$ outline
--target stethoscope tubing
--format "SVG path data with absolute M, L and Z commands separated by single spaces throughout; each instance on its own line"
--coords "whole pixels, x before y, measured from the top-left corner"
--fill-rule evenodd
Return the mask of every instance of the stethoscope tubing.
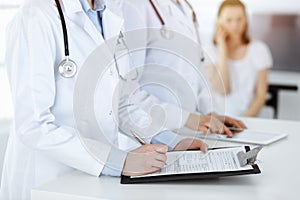
M 68 59 L 69 54 L 69 50 L 68 35 L 67 28 L 65 20 L 61 6 L 59 0 L 55 0 L 59 14 L 61 21 L 62 28 L 63 32 L 64 44 L 65 55 Z
M 165 26 L 165 22 L 159 12 L 153 1 L 154 0 L 149 0 L 150 3 L 158 18 L 162 26 Z

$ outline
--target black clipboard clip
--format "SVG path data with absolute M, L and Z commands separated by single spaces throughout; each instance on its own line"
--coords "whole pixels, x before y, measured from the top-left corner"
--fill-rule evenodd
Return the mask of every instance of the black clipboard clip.
M 254 165 L 257 160 L 257 156 L 259 152 L 260 152 L 263 147 L 264 146 L 259 146 L 249 151 L 245 152 L 241 151 L 237 153 L 237 155 L 239 162 L 241 166 L 252 165 Z

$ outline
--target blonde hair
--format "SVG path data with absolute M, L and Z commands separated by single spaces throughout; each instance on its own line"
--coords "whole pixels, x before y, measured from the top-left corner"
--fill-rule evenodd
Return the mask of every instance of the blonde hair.
M 218 18 L 217 22 L 219 21 L 219 19 L 224 8 L 232 6 L 238 6 L 242 7 L 243 10 L 245 14 L 246 20 L 247 20 L 246 13 L 246 7 L 244 3 L 239 0 L 224 0 L 220 6 L 218 12 Z M 247 21 L 245 29 L 242 35 L 242 41 L 244 44 L 248 44 L 250 43 L 249 28 L 248 21 Z M 216 30 L 214 36 L 213 41 L 215 45 L 217 44 L 216 39 Z M 218 25 L 218 23 L 217 23 L 217 27 Z

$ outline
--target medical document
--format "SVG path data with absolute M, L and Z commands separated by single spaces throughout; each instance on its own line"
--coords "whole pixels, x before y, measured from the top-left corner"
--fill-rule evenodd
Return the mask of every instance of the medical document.
M 176 151 L 167 153 L 167 163 L 165 167 L 159 172 L 142 176 L 133 176 L 130 178 L 136 178 L 166 175 L 181 174 L 201 173 L 214 172 L 238 171 L 243 170 L 251 170 L 252 166 L 248 165 L 241 168 L 239 161 L 237 157 L 237 153 L 241 151 L 245 152 L 245 149 L 242 145 L 241 147 L 227 148 L 221 149 L 211 150 L 206 153 L 200 151 Z

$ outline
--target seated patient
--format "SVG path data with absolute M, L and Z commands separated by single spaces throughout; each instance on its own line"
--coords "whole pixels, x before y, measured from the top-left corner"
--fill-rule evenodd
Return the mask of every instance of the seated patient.
M 240 0 L 225 0 L 219 8 L 216 31 L 214 37 L 214 44 L 212 48 L 206 49 L 211 62 L 207 68 L 210 75 L 212 85 L 216 94 L 217 99 L 224 100 L 225 112 L 228 115 L 235 116 L 254 117 L 258 115 L 265 103 L 268 85 L 267 81 L 268 73 L 268 69 L 273 65 L 272 57 L 268 47 L 263 42 L 252 39 L 250 39 L 248 32 L 248 24 L 245 5 Z M 215 68 L 211 66 L 215 64 Z

